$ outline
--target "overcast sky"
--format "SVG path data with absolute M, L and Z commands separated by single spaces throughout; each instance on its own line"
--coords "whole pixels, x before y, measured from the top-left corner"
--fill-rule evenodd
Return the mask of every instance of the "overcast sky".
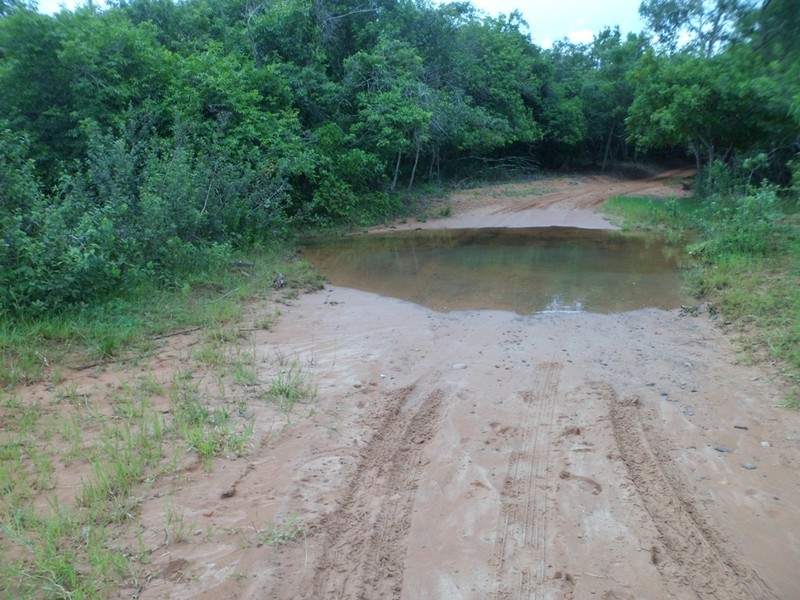
M 520 10 L 529 26 L 532 39 L 539 46 L 550 47 L 553 42 L 566 37 L 575 43 L 584 43 L 591 42 L 594 34 L 607 26 L 611 27 L 618 25 L 624 35 L 630 32 L 638 33 L 644 28 L 637 11 L 642 0 L 472 0 L 473 4 L 493 16 L 500 13 L 509 14 L 516 9 Z
M 537 45 L 547 48 L 555 41 L 566 37 L 576 43 L 591 42 L 593 35 L 605 27 L 618 25 L 624 34 L 631 32 L 638 33 L 643 27 L 638 14 L 638 8 L 641 0 L 472 0 L 473 4 L 490 15 L 496 16 L 500 13 L 509 14 L 518 8 L 528 23 L 532 39 Z M 51 13 L 57 12 L 62 3 L 69 8 L 79 4 L 83 0 L 39 0 L 38 4 L 40 12 Z
M 86 3 L 82 0 L 37 0 L 38 10 L 40 13 L 53 14 L 59 11 L 62 5 L 69 9 L 71 9 L 77 6 Z M 102 5 L 103 1 L 97 2 L 96 0 L 95 4 Z

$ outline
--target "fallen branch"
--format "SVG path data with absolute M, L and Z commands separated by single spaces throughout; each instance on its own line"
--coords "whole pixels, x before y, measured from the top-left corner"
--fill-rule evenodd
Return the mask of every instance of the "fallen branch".
M 202 329 L 202 327 L 198 326 L 194 327 L 169 333 L 162 334 L 154 337 L 153 340 L 159 340 L 177 336 L 182 335 L 188 334 Z

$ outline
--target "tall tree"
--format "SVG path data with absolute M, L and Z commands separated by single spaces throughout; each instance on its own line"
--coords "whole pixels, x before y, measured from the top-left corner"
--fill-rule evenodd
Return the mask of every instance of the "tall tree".
M 709 58 L 682 55 L 668 59 L 648 53 L 642 59 L 633 74 L 636 90 L 636 96 L 626 121 L 632 137 L 642 147 L 685 147 L 692 150 L 699 170 L 704 160 L 709 167 L 718 159 L 729 160 L 734 152 L 746 152 L 762 144 L 769 144 L 776 132 L 784 128 L 786 118 L 770 100 L 769 90 L 759 81 L 751 76 L 749 66 L 733 53 Z
M 648 46 L 644 38 L 630 33 L 624 41 L 618 29 L 605 29 L 596 36 L 591 46 L 593 69 L 587 78 L 583 92 L 585 111 L 589 125 L 587 140 L 593 159 L 602 155 L 602 167 L 604 171 L 612 157 L 619 154 L 626 159 L 626 129 L 625 120 L 634 96 L 634 88 L 628 76 Z
M 539 51 L 521 30 L 525 25 L 518 12 L 508 17 L 486 18 L 481 21 L 470 21 L 458 29 L 458 34 L 453 85 L 494 117 L 502 128 L 498 134 L 505 136 L 505 145 L 516 143 L 535 143 L 543 137 L 543 130 L 534 113 L 534 107 L 540 103 L 540 83 L 536 77 L 540 55 Z
M 638 10 L 645 21 L 648 30 L 656 36 L 658 45 L 668 53 L 675 52 L 680 46 L 706 57 L 710 57 L 738 36 L 741 19 L 754 4 L 755 0 L 644 0 Z
M 423 68 L 422 60 L 415 51 L 406 44 L 395 40 L 382 39 L 373 53 L 360 52 L 348 59 L 345 66 L 350 87 L 355 90 L 359 108 L 358 122 L 353 126 L 353 132 L 374 143 L 384 155 L 394 157 L 394 169 L 392 179 L 392 189 L 396 188 L 403 156 L 407 154 L 414 154 L 413 165 L 408 187 L 412 187 L 420 155 L 429 138 L 432 114 L 433 92 L 422 80 Z
M 5 117 L 14 130 L 26 132 L 30 140 L 32 157 L 39 162 L 44 171 L 54 173 L 59 161 L 77 158 L 80 148 L 73 136 L 77 123 L 71 112 L 71 98 L 69 88 L 69 71 L 57 57 L 67 33 L 65 28 L 58 19 L 40 14 L 21 6 L 0 20 L 0 103 Z
M 107 127 L 122 128 L 127 120 L 127 110 L 134 110 L 147 100 L 156 102 L 160 100 L 169 81 L 172 55 L 160 46 L 155 26 L 147 21 L 136 26 L 119 11 L 96 14 L 93 10 L 83 8 L 60 18 L 65 30 L 65 36 L 58 52 L 58 59 L 68 76 L 70 96 L 72 100 L 71 115 L 79 121 L 89 118 Z
M 0 17 L 8 16 L 14 12 L 21 9 L 30 10 L 36 10 L 36 3 L 24 0 L 0 0 Z

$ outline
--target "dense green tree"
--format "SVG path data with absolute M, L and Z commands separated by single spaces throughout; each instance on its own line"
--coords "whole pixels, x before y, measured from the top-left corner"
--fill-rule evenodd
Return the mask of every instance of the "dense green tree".
M 313 17 L 319 32 L 319 41 L 322 51 L 326 54 L 333 73 L 340 77 L 343 73 L 345 59 L 360 51 L 369 51 L 374 48 L 386 23 L 390 22 L 400 0 L 374 0 L 367 2 L 360 0 L 312 0 Z
M 531 143 L 540 140 L 543 134 L 542 128 L 533 111 L 533 107 L 539 100 L 539 83 L 536 79 L 536 74 L 539 51 L 520 30 L 523 23 L 517 12 L 508 18 L 487 18 L 481 21 L 470 21 L 458 29 L 458 43 L 453 84 L 502 124 L 502 135 L 505 139 L 505 145 L 521 142 Z
M 800 12 L 793 0 L 763 0 L 761 8 L 752 11 L 745 25 L 749 43 L 743 50 L 759 80 L 771 96 L 773 102 L 794 117 L 794 153 L 800 152 L 800 142 L 797 138 L 800 127 Z
M 413 154 L 414 159 L 409 186 L 413 183 L 420 155 L 425 144 L 429 141 L 434 97 L 432 90 L 422 81 L 423 63 L 416 51 L 405 43 L 389 39 L 382 39 L 373 53 L 360 52 L 347 59 L 345 66 L 348 85 L 355 93 L 358 109 L 358 117 L 352 128 L 353 133 L 367 143 L 374 145 L 387 163 L 393 162 L 392 190 L 396 187 L 403 155 Z
M 35 4 L 31 2 L 27 2 L 24 0 L 0 0 L 0 17 L 8 16 L 17 10 L 22 9 L 35 10 L 36 8 Z
M 641 146 L 655 148 L 672 146 L 690 148 L 699 169 L 705 161 L 708 178 L 713 176 L 711 165 L 718 159 L 733 167 L 747 163 L 752 173 L 753 157 L 767 157 L 757 161 L 762 172 L 766 166 L 778 180 L 784 176 L 787 160 L 797 151 L 798 127 L 791 119 L 793 100 L 798 92 L 798 73 L 797 11 L 781 0 L 766 0 L 759 5 L 752 1 L 719 0 L 715 2 L 652 0 L 641 5 L 652 30 L 660 35 L 670 53 L 657 56 L 649 52 L 631 72 L 636 86 L 636 96 L 627 121 L 632 138 Z M 687 43 L 677 52 L 676 44 L 681 34 Z
M 38 182 L 35 176 L 35 164 L 29 157 L 29 143 L 25 135 L 11 131 L 7 122 L 0 120 L 0 197 L 3 201 L 0 205 L 0 215 L 7 217 L 24 212 L 28 206 L 32 205 L 39 201 L 41 194 Z
M 288 0 L 283 2 L 265 3 L 248 2 L 244 7 L 245 12 L 241 29 L 245 36 L 256 66 L 260 66 L 275 59 L 301 65 L 312 63 L 319 48 L 320 29 L 314 19 L 314 5 L 312 0 Z
M 587 146 L 587 130 L 586 105 L 584 95 L 586 84 L 594 68 L 588 45 L 574 44 L 565 39 L 557 42 L 547 52 L 548 61 L 545 65 L 549 72 L 543 79 L 541 114 L 544 125 L 543 147 L 547 166 L 559 166 L 584 160 L 589 150 Z M 597 162 L 593 155 L 592 162 Z
M 710 57 L 731 41 L 738 39 L 742 20 L 754 4 L 756 0 L 643 0 L 639 10 L 649 29 L 656 37 L 658 45 L 667 52 L 675 52 L 679 47 L 705 57 Z
M 125 125 L 127 110 L 134 110 L 148 100 L 157 101 L 167 87 L 172 61 L 171 54 L 159 46 L 155 26 L 149 22 L 135 26 L 119 12 L 97 14 L 87 9 L 79 9 L 73 15 L 61 17 L 67 30 L 57 53 L 59 63 L 63 65 L 68 82 L 72 117 L 78 121 L 88 118 L 107 127 L 121 128 Z
M 624 40 L 618 29 L 605 29 L 597 34 L 591 44 L 573 44 L 566 41 L 557 42 L 548 53 L 555 74 L 548 79 L 546 111 L 547 140 L 561 148 L 561 154 L 566 154 L 574 159 L 588 156 L 592 165 L 605 169 L 612 159 L 627 159 L 627 129 L 625 120 L 634 96 L 634 88 L 628 76 L 647 47 L 647 43 L 643 36 L 630 34 Z
M 65 29 L 59 21 L 51 17 L 44 16 L 26 8 L 19 8 L 0 20 L 0 103 L 4 116 L 13 130 L 24 132 L 30 139 L 32 157 L 36 159 L 45 173 L 54 169 L 59 161 L 76 158 L 78 154 L 78 146 L 72 134 L 78 124 L 71 113 L 71 100 L 69 92 L 69 71 L 57 56 L 66 33 Z
M 628 76 L 635 67 L 648 45 L 644 37 L 630 34 L 623 40 L 619 30 L 606 29 L 596 36 L 591 47 L 591 52 L 594 68 L 587 80 L 583 89 L 584 109 L 588 124 L 587 141 L 593 162 L 597 162 L 601 155 L 603 171 L 613 157 L 627 158 L 627 131 L 625 121 L 629 109 L 634 99 L 634 88 Z
M 659 147 L 682 146 L 692 150 L 699 170 L 704 160 L 709 167 L 717 160 L 729 160 L 735 152 L 746 153 L 768 144 L 785 125 L 785 117 L 770 100 L 770 90 L 741 67 L 747 64 L 732 54 L 718 56 L 711 59 L 686 55 L 665 59 L 656 57 L 651 53 L 642 58 L 633 75 L 636 86 L 636 97 L 631 107 L 627 122 L 634 140 L 643 147 Z

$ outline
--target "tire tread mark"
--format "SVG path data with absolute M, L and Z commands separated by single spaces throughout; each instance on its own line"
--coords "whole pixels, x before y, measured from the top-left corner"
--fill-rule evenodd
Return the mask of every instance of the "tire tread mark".
M 547 511 L 552 465 L 550 447 L 561 365 L 552 362 L 538 365 L 531 390 L 520 394 L 525 408 L 521 418 L 521 429 L 511 454 L 503 487 L 502 508 L 498 520 L 495 548 L 496 578 L 493 596 L 495 600 L 518 598 L 530 598 L 534 587 L 543 593 L 546 559 Z M 525 559 L 518 560 L 525 566 L 514 565 L 513 557 L 522 552 L 533 553 L 536 558 L 532 573 L 530 563 Z
M 631 479 L 659 535 L 659 539 L 669 559 L 657 562 L 656 566 L 664 578 L 673 581 L 685 591 L 688 586 L 697 597 L 724 600 L 751 598 L 770 600 L 777 598 L 767 584 L 752 570 L 738 564 L 725 549 L 728 545 L 699 508 L 689 501 L 685 485 L 663 444 L 645 422 L 653 420 L 636 397 L 619 400 L 610 388 L 606 392 L 610 400 L 610 416 L 616 442 Z
M 313 579 L 314 599 L 399 598 L 402 590 L 402 578 L 406 554 L 406 540 L 411 522 L 411 514 L 421 474 L 420 459 L 426 443 L 434 436 L 444 402 L 444 394 L 437 389 L 411 410 L 405 408 L 414 388 L 404 388 L 393 395 L 385 407 L 378 429 L 361 452 L 361 458 L 338 508 L 321 519 L 313 529 L 323 535 L 323 546 Z

